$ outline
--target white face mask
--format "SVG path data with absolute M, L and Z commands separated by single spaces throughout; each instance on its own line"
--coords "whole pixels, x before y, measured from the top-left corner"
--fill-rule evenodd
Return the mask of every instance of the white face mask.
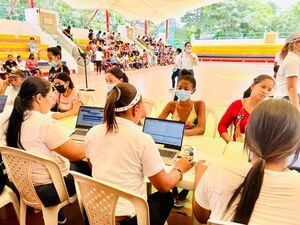
M 191 91 L 183 90 L 177 90 L 176 89 L 175 94 L 178 98 L 180 101 L 186 101 L 190 99 L 192 94 L 192 93 Z
M 106 84 L 107 90 L 108 92 L 112 91 L 112 89 L 117 85 L 114 83 L 108 83 L 110 84 Z

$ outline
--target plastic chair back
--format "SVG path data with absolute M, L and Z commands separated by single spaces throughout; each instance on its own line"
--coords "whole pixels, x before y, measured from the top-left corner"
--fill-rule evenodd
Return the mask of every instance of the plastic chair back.
M 136 194 L 122 188 L 116 186 L 107 182 L 102 181 L 98 179 L 92 178 L 76 172 L 71 172 L 75 180 L 76 188 L 78 195 L 79 204 L 83 204 L 87 214 L 89 221 L 90 225 L 115 225 L 115 211 L 118 199 L 120 197 L 129 201 L 132 203 L 136 211 L 137 221 L 138 219 L 138 225 L 150 225 L 149 212 L 148 205 L 146 201 L 140 196 Z
M 211 106 L 206 106 L 206 124 L 210 123 L 210 126 L 206 126 L 206 130 L 209 127 L 210 130 L 212 130 L 212 135 L 211 137 L 215 138 L 216 134 L 218 120 L 218 116 L 214 108 L 210 107 Z M 209 118 L 209 116 L 210 114 L 212 118 Z M 212 120 L 212 123 L 209 122 Z
M 90 93 L 91 92 L 80 91 L 79 94 L 81 95 L 83 103 L 86 106 L 95 106 L 95 98 L 94 94 Z
M 59 167 L 55 162 L 46 158 L 38 156 L 27 151 L 9 147 L 0 147 L 0 151 L 9 177 L 19 191 L 21 197 L 26 204 L 35 208 L 41 208 L 42 204 L 36 192 L 31 178 L 32 170 L 32 166 L 33 162 L 37 162 L 42 164 L 46 167 L 49 172 L 51 178 L 56 189 L 61 202 L 65 201 L 69 199 L 68 193 Z
M 156 117 L 157 111 L 158 110 L 157 107 L 157 103 L 156 105 L 155 101 L 151 100 L 152 99 L 143 98 L 143 100 L 147 113 L 147 117 Z

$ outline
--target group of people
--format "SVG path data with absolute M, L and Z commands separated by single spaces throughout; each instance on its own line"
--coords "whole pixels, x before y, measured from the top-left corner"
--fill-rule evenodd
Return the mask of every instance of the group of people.
M 135 69 L 146 68 L 150 66 L 150 61 L 148 53 L 144 49 L 143 53 L 140 53 L 134 44 L 125 43 L 121 39 L 120 33 L 116 34 L 113 32 L 107 32 L 109 33 L 99 31 L 95 36 L 91 29 L 88 36 L 90 41 L 87 47 L 87 51 L 91 54 L 91 59 L 92 71 L 94 68 L 94 64 L 96 67 L 96 73 L 100 74 L 102 68 L 106 71 L 114 66 L 116 66 L 123 70 L 131 70 Z
M 245 142 L 245 150 L 249 151 L 249 162 L 220 162 L 210 165 L 202 161 L 196 163 L 188 156 L 178 159 L 169 173 L 166 171 L 157 147 L 152 138 L 140 130 L 139 126 L 142 120 L 147 115 L 142 95 L 135 86 L 129 83 L 129 79 L 123 71 L 116 67 L 109 69 L 105 76 L 107 87 L 107 95 L 104 111 L 103 123 L 90 129 L 83 144 L 72 141 L 56 119 L 61 117 L 49 116 L 55 93 L 62 99 L 67 100 L 73 86 L 70 77 L 61 72 L 48 81 L 40 77 L 30 77 L 24 80 L 16 97 L 11 115 L 2 126 L 5 145 L 18 148 L 48 157 L 58 163 L 64 177 L 69 196 L 75 194 L 74 180 L 69 173 L 69 167 L 80 169 L 71 165 L 86 158 L 94 177 L 111 183 L 142 196 L 148 202 L 151 225 L 164 225 L 173 206 L 182 207 L 188 191 L 184 190 L 179 193 L 176 187 L 182 176 L 194 166 L 195 174 L 193 206 L 194 215 L 199 222 L 206 223 L 209 218 L 252 225 L 277 225 L 281 224 L 298 225 L 300 218 L 298 211 L 300 198 L 300 174 L 291 168 L 288 162 L 291 157 L 293 163 L 298 159 L 300 143 L 300 117 L 298 96 L 300 85 L 298 85 L 300 73 L 300 32 L 289 36 L 286 41 L 288 52 L 281 64 L 276 78 L 277 88 L 275 96 L 279 99 L 265 100 L 275 88 L 275 81 L 271 76 L 261 75 L 255 78 L 250 88 L 249 96 L 233 102 L 223 116 L 218 125 L 219 134 L 226 142 L 235 141 Z M 175 95 L 179 100 L 168 102 L 158 117 L 163 120 L 171 116 L 172 120 L 185 122 L 185 136 L 203 135 L 206 128 L 206 109 L 205 102 L 201 100 L 192 100 L 192 95 L 196 90 L 197 84 L 192 71 L 180 66 Z M 37 193 L 44 205 L 48 207 L 58 204 L 59 199 L 48 171 L 39 164 L 35 162 L 32 177 Z M 129 201 L 119 199 L 115 213 L 116 221 L 123 225 L 137 225 L 136 213 Z M 181 56 L 181 63 L 187 65 L 194 61 L 188 42 Z M 53 50 L 48 52 L 49 61 L 54 63 L 56 72 L 61 55 Z M 157 191 L 147 196 L 144 180 L 146 176 Z M 77 100 L 71 103 L 76 110 L 83 101 Z M 61 211 L 58 219 L 62 224 L 66 219 Z M 230 133 L 230 126 L 233 126 L 233 134 Z

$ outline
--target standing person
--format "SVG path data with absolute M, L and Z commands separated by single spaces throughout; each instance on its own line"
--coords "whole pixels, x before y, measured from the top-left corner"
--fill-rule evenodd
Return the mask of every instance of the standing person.
M 101 47 L 98 47 L 97 51 L 93 54 L 95 55 L 96 71 L 97 75 L 100 75 L 101 73 L 101 69 L 102 63 L 104 59 L 104 55 L 102 51 L 103 51 Z
M 94 34 L 92 29 L 89 30 L 88 38 L 91 42 L 94 38 Z
M 300 175 L 297 171 L 289 169 L 290 165 L 289 160 L 294 164 L 299 155 L 300 137 L 300 115 L 298 110 L 293 107 L 290 103 L 282 100 L 267 100 L 260 104 L 253 112 L 247 126 L 245 144 L 245 154 L 250 154 L 251 162 L 220 161 L 207 167 L 202 162 L 198 162 L 196 166 L 194 187 L 195 191 L 193 202 L 193 211 L 196 218 L 201 224 L 206 224 L 208 219 L 231 221 L 241 224 L 254 225 L 299 225 L 300 217 L 299 211 L 300 193 Z
M 99 40 L 100 40 L 101 35 L 101 31 L 97 31 L 99 32 L 96 34 L 96 39 Z
M 38 46 L 35 42 L 35 39 L 32 37 L 31 36 L 29 43 L 29 48 L 31 53 L 37 54 L 38 52 Z
M 181 63 L 181 56 L 182 50 L 179 48 L 177 48 L 175 52 L 175 64 L 172 75 L 171 80 L 172 78 L 172 86 L 171 90 L 173 90 L 175 87 L 175 78 L 179 76 Z
M 93 177 L 103 180 L 138 194 L 148 201 L 151 225 L 164 225 L 173 206 L 173 198 L 170 191 L 182 178 L 182 174 L 189 170 L 193 166 L 193 162 L 186 158 L 182 158 L 176 162 L 173 169 L 168 174 L 164 168 L 165 166 L 159 154 L 158 148 L 151 137 L 147 134 L 143 133 L 137 125 L 144 116 L 145 107 L 140 93 L 134 86 L 127 83 L 120 83 L 114 87 L 107 97 L 104 112 L 103 124 L 93 127 L 87 134 L 85 143 L 86 155 L 92 167 L 92 171 Z M 136 211 L 130 202 L 123 199 L 119 199 L 116 207 L 115 218 L 121 225 L 137 225 Z M 147 196 L 144 180 L 146 176 L 158 191 Z
M 232 103 L 228 108 L 220 121 L 218 125 L 218 131 L 220 135 L 226 143 L 233 141 L 243 142 L 244 138 L 243 134 L 245 133 L 245 128 L 251 113 L 265 98 L 267 98 L 274 88 L 275 82 L 271 76 L 267 75 L 260 75 L 254 79 L 253 83 L 251 86 L 251 92 L 249 97 L 238 100 Z M 228 131 L 228 129 L 232 124 L 234 127 L 233 138 Z
M 192 47 L 191 42 L 186 42 L 184 46 L 185 48 L 183 52 L 179 54 L 179 61 L 178 59 L 179 67 L 180 69 L 184 69 L 189 70 L 192 74 L 194 77 L 194 72 L 193 67 L 197 65 L 198 63 L 198 59 L 197 55 L 193 52 L 192 51 Z
M 286 44 L 288 45 L 288 52 L 286 56 L 282 62 L 280 67 L 278 71 L 277 80 L 277 89 L 274 95 L 275 98 L 283 98 L 289 100 L 299 111 L 300 109 L 299 103 L 300 85 L 300 32 L 296 32 L 289 35 L 286 40 Z
M 61 57 L 62 57 L 61 52 L 57 47 L 51 47 L 47 49 L 47 55 L 49 64 L 51 67 L 49 74 L 48 80 L 52 83 L 54 82 L 54 80 L 59 73 L 63 72 L 69 75 L 70 75 L 70 72 L 67 66 L 62 64 Z

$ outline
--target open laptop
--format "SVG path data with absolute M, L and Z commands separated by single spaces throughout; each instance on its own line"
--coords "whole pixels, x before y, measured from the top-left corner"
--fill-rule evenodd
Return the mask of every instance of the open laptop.
M 164 146 L 159 146 L 159 151 L 161 156 L 163 160 L 166 165 L 172 165 L 175 161 L 181 150 L 183 138 L 184 133 L 185 123 L 176 121 L 159 119 L 154 118 L 150 118 L 146 117 L 144 123 L 143 132 L 148 134 L 152 137 L 156 144 L 162 145 Z
M 3 112 L 7 101 L 7 97 L 9 96 L 5 95 L 0 95 L 0 113 L 2 113 Z
M 103 119 L 104 109 L 99 107 L 81 106 L 78 115 L 75 128 L 75 131 L 70 135 L 71 139 L 78 141 L 84 141 L 84 138 L 91 127 L 101 124 Z

